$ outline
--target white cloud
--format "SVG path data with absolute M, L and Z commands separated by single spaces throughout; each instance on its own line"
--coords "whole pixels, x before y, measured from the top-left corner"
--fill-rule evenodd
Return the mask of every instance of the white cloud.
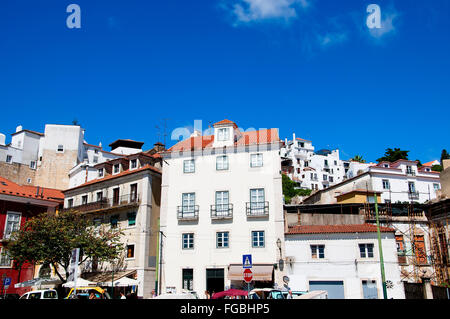
M 310 4 L 309 0 L 238 0 L 238 3 L 233 4 L 233 12 L 239 22 L 248 23 L 248 22 L 272 19 L 283 19 L 288 20 L 297 17 L 297 10 L 307 8 Z
M 370 29 L 369 30 L 369 34 L 373 37 L 379 39 L 383 37 L 388 34 L 393 34 L 396 32 L 396 28 L 394 24 L 394 20 L 398 19 L 398 15 L 395 11 L 391 11 L 384 14 L 384 19 L 382 18 L 381 24 L 381 28 L 377 29 L 378 28 Z

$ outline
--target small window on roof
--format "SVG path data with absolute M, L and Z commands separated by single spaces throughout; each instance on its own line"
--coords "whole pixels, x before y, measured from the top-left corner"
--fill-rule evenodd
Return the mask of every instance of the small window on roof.
M 137 168 L 137 159 L 133 159 L 130 161 L 130 165 L 131 169 L 133 169 Z

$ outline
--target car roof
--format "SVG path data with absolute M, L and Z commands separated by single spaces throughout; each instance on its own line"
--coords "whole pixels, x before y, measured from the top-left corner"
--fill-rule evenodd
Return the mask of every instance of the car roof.
M 51 291 L 55 291 L 56 293 L 56 290 L 52 289 L 42 289 L 40 290 L 35 290 L 27 292 L 28 293 L 35 293 L 40 292 Z

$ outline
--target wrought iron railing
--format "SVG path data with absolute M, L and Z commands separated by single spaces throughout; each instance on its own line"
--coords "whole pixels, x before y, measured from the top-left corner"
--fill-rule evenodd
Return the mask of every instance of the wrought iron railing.
M 248 217 L 265 217 L 269 215 L 269 203 L 270 202 L 267 201 L 263 202 L 247 202 L 246 205 L 246 212 Z
M 137 205 L 140 203 L 140 199 L 139 194 L 133 193 L 132 194 L 128 194 L 114 197 L 110 198 L 103 198 L 100 200 L 83 204 L 76 206 L 64 208 L 62 211 L 73 211 L 86 212 L 104 209 L 124 206 L 131 205 Z
M 177 214 L 178 220 L 197 220 L 198 218 L 199 207 L 198 205 L 195 205 L 191 206 L 177 206 Z
M 211 218 L 214 219 L 229 219 L 233 217 L 233 204 L 220 204 L 218 205 L 211 205 L 210 211 L 211 213 Z

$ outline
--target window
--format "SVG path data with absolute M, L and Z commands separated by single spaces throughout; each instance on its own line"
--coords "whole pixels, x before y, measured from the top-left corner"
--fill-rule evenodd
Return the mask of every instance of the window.
M 7 214 L 5 226 L 4 237 L 5 239 L 10 238 L 11 234 L 14 232 L 19 230 L 20 226 L 20 222 L 21 214 L 19 213 L 14 213 L 8 212 Z
M 255 248 L 260 248 L 264 247 L 265 243 L 264 242 L 264 231 L 252 231 L 252 247 Z
M 7 155 L 6 159 L 6 163 L 12 163 L 12 156 L 11 155 Z
M 418 264 L 427 264 L 427 258 L 425 246 L 424 236 L 420 235 L 415 235 L 414 238 L 413 248 L 416 258 Z
M 329 182 L 333 182 L 334 180 L 332 176 L 329 177 Z
M 412 174 L 413 173 L 412 168 L 411 166 L 406 166 L 406 173 L 408 174 Z
M 93 163 L 98 163 L 98 156 L 94 156 L 93 159 Z
M 186 173 L 194 173 L 195 171 L 195 163 L 194 159 L 189 159 L 191 160 L 184 160 L 183 165 L 183 172 Z
M 118 224 L 118 222 L 119 216 L 117 215 L 112 216 L 110 218 L 110 222 L 111 228 L 117 228 Z
M 99 202 L 103 200 L 103 192 L 97 192 L 96 196 L 97 198 L 97 202 Z
M 216 203 L 216 212 L 219 213 L 228 213 L 229 205 L 229 192 L 227 191 L 217 191 L 216 194 L 215 205 Z
M 324 250 L 325 246 L 323 245 L 311 245 L 311 255 L 313 259 L 321 259 L 325 258 L 324 254 Z
M 101 178 L 104 176 L 104 172 L 103 168 L 99 169 L 98 170 L 98 177 Z
M 374 249 L 374 244 L 359 244 L 360 253 L 360 257 L 363 258 L 373 258 L 374 256 L 373 247 Z
M 362 284 L 363 292 L 364 299 L 378 299 L 378 294 L 376 282 L 375 280 L 362 280 Z
M 130 212 L 132 213 L 127 213 L 128 221 L 128 226 L 131 227 L 136 225 L 136 212 Z
M 68 199 L 68 208 L 72 208 L 73 206 L 73 199 Z
M 0 252 L 0 267 L 11 267 L 12 259 L 10 259 L 10 258 L 6 250 L 7 249 L 2 248 Z
M 251 155 L 251 159 L 250 166 L 253 167 L 262 167 L 263 165 L 263 154 L 253 154 Z
M 264 210 L 265 202 L 265 196 L 264 189 L 251 189 L 250 192 L 250 208 L 252 213 L 259 213 L 257 212 L 261 210 L 263 211 Z
M 182 236 L 182 245 L 183 249 L 193 249 L 194 247 L 194 234 L 192 233 L 184 233 Z
M 403 252 L 404 250 L 404 240 L 403 235 L 397 235 L 395 236 L 396 240 L 397 251 L 399 252 Z
M 434 183 L 433 186 L 435 191 L 440 189 L 440 185 L 436 183 Z
M 183 193 L 182 196 L 182 212 L 185 213 L 194 213 L 195 211 L 195 193 Z
M 82 205 L 86 205 L 88 201 L 88 197 L 89 196 L 85 195 L 83 196 L 82 197 Z
M 337 161 L 335 159 L 334 164 L 335 165 L 337 165 Z
M 31 178 L 27 178 L 27 183 L 30 184 L 32 183 L 32 179 Z
M 62 145 L 58 145 L 57 150 L 57 152 L 64 152 L 64 146 Z
M 98 154 L 98 149 L 94 149 L 94 153 L 97 154 Z
M 44 291 L 43 294 L 43 298 L 46 299 L 57 299 L 56 292 L 57 291 Z
M 219 170 L 228 170 L 229 166 L 228 161 L 228 156 L 224 155 L 226 156 L 218 156 L 216 159 L 216 169 Z
M 36 169 L 36 161 L 31 161 L 30 164 L 30 168 L 32 169 Z
M 115 164 L 113 167 L 113 173 L 115 174 L 119 173 L 120 169 L 120 164 Z
M 219 128 L 218 131 L 218 141 L 226 141 L 230 139 L 229 132 L 229 128 Z
M 132 159 L 130 162 L 130 168 L 133 169 L 137 168 L 137 159 Z
M 304 162 L 304 167 L 308 167 L 309 166 L 309 162 L 307 161 Z
M 323 175 L 323 181 L 328 181 L 328 176 L 327 175 Z
M 134 252 L 135 246 L 134 244 L 130 244 L 128 245 L 127 246 L 127 258 L 134 258 Z
M 327 166 L 328 166 L 328 160 L 324 160 L 324 165 Z
M 137 200 L 137 184 L 131 184 L 130 187 L 130 201 L 132 202 L 136 202 Z
M 408 182 L 408 187 L 409 193 L 414 193 L 416 192 L 415 187 L 415 183 L 413 182 Z
M 390 184 L 389 180 L 385 179 L 382 180 L 383 189 L 385 189 L 389 190 L 390 188 Z
M 217 232 L 216 235 L 216 247 L 219 248 L 228 248 L 229 246 L 229 232 Z
M 182 285 L 183 289 L 191 291 L 193 290 L 193 269 L 183 269 L 182 272 L 182 281 L 183 279 Z

